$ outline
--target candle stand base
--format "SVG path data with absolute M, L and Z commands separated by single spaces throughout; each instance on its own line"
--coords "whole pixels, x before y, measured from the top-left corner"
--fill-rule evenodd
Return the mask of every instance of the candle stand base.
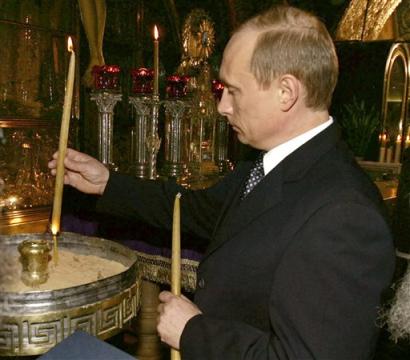
M 217 161 L 218 171 L 219 175 L 223 175 L 230 171 L 232 171 L 234 167 L 234 166 L 228 159 L 226 160 Z
M 149 173 L 148 164 L 138 164 L 138 163 L 130 166 L 128 172 L 129 174 L 138 178 L 145 179 L 146 179 L 149 177 Z
M 117 172 L 119 171 L 119 167 L 114 163 L 109 163 L 107 164 L 103 164 L 111 171 Z
M 172 177 L 176 178 L 183 177 L 187 175 L 187 168 L 185 164 L 186 163 L 168 163 L 166 162 L 163 166 L 161 170 L 161 174 L 166 177 Z

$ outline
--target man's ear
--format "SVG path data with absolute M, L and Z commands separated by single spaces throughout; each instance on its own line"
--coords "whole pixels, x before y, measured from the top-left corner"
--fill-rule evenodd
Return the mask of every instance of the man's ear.
M 290 110 L 294 105 L 297 101 L 301 95 L 301 85 L 299 80 L 294 76 L 289 74 L 281 75 L 278 81 L 278 85 L 280 109 L 286 112 Z

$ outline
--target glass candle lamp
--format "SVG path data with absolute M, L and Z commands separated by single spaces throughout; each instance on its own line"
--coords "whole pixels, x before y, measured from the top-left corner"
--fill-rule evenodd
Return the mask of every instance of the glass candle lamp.
M 214 79 L 215 80 L 212 80 L 211 88 L 215 98 L 218 102 L 221 100 L 224 88 L 224 84 L 218 80 Z
M 158 128 L 159 100 L 158 95 L 154 95 L 154 71 L 143 67 L 131 70 L 132 85 L 131 90 L 131 94 L 128 101 L 132 104 L 135 115 L 135 126 L 132 132 L 132 156 L 130 169 L 129 171 L 137 177 L 142 178 L 155 179 L 157 175 L 156 172 L 156 157 L 160 144 L 160 140 L 158 134 Z
M 153 81 L 154 73 L 152 69 L 143 68 L 131 69 L 132 86 L 131 91 L 132 93 L 137 95 L 139 94 L 143 95 L 148 94 L 153 94 Z
M 188 83 L 191 77 L 187 76 L 172 75 L 167 78 L 166 92 L 168 100 L 169 99 L 175 99 L 182 98 L 186 96 L 188 92 Z
M 105 65 L 99 66 L 97 65 L 92 68 L 92 73 L 94 77 L 94 86 L 96 90 L 120 90 L 120 85 L 119 76 L 121 71 L 119 65 Z

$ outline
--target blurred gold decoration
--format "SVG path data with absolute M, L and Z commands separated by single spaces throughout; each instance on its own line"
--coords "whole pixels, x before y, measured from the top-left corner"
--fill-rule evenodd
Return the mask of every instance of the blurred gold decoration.
M 182 34 L 183 46 L 183 55 L 182 62 L 180 66 L 180 73 L 186 74 L 188 69 L 193 66 L 195 67 L 204 62 L 209 58 L 213 51 L 215 43 L 215 33 L 213 21 L 205 11 L 201 9 L 194 9 L 188 16 L 185 21 Z
M 47 164 L 52 153 L 56 146 L 58 140 L 55 130 L 45 129 L 3 129 L 4 137 L 4 143 L 0 143 L 0 213 L 10 211 L 28 209 L 45 206 L 51 203 L 53 194 L 53 186 L 54 180 L 49 171 Z
M 338 26 L 336 33 L 336 40 L 377 40 L 379 35 L 388 19 L 402 0 L 352 0 L 345 12 Z
M 202 9 L 194 9 L 189 14 L 184 23 L 182 36 L 183 44 L 183 54 L 181 63 L 177 71 L 179 74 L 188 75 L 190 79 L 188 86 L 189 110 L 185 113 L 189 122 L 189 129 L 186 134 L 187 138 L 187 148 L 185 152 L 188 154 L 188 170 L 190 174 L 190 182 L 195 187 L 196 182 L 203 182 L 206 177 L 215 175 L 218 171 L 218 167 L 214 164 L 214 154 L 215 124 L 217 111 L 214 97 L 211 90 L 212 70 L 209 65 L 208 60 L 214 50 L 215 40 L 215 35 L 214 24 L 207 12 Z
M 93 79 L 92 70 L 95 65 L 101 66 L 106 64 L 105 63 L 103 52 L 103 41 L 106 19 L 106 4 L 105 0 L 78 0 L 81 18 L 84 29 L 88 42 L 90 54 L 90 58 L 88 66 L 82 78 L 84 85 L 91 88 L 93 84 Z

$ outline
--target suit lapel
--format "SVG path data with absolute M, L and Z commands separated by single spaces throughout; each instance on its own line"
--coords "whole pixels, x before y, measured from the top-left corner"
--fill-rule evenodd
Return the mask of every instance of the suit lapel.
M 233 190 L 229 192 L 226 197 L 214 230 L 213 238 L 215 238 L 217 232 L 221 226 L 225 221 L 228 215 L 237 205 L 240 200 L 239 199 L 242 187 L 245 180 L 251 168 L 253 163 L 249 161 L 240 165 L 241 166 L 237 169 L 238 171 L 237 182 L 230 188 Z
M 282 199 L 283 187 L 288 181 L 296 181 L 303 177 L 310 168 L 326 153 L 333 148 L 339 139 L 340 130 L 336 124 L 332 125 L 300 147 L 286 158 L 279 164 L 266 176 L 261 181 L 248 195 L 243 201 L 239 199 L 242 186 L 238 186 L 236 190 L 230 196 L 227 200 L 218 221 L 213 240 L 210 244 L 204 256 L 203 260 L 216 250 L 226 242 L 234 237 L 234 235 L 247 228 L 250 223 L 259 217 L 265 212 L 279 203 Z M 242 177 L 241 184 L 243 184 L 252 165 L 248 164 L 241 173 Z
M 247 227 L 250 223 L 276 204 L 281 200 L 282 186 L 281 166 L 279 165 L 260 181 L 256 187 L 247 195 L 245 199 L 240 200 L 241 191 L 243 186 L 239 187 L 235 193 L 232 200 L 225 210 L 224 216 L 220 221 L 213 240 L 206 251 L 205 256 L 206 257 L 218 248 L 226 241 Z

